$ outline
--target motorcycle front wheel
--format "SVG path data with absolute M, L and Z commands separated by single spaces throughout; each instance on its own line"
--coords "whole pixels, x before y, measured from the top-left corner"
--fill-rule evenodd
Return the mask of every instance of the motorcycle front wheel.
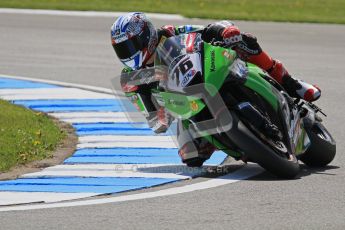
M 232 142 L 236 144 L 246 155 L 252 161 L 259 164 L 262 167 L 273 174 L 281 178 L 288 179 L 294 179 L 299 172 L 299 164 L 297 159 L 295 155 L 287 153 L 285 154 L 280 151 L 276 148 L 265 143 L 259 138 L 238 118 L 236 114 L 232 113 L 233 120 L 231 129 L 226 133 Z
M 311 167 L 323 167 L 327 165 L 334 159 L 336 152 L 336 143 L 331 135 L 323 125 L 322 123 L 316 122 L 312 127 L 306 130 L 306 131 L 311 142 L 311 145 L 305 153 L 298 158 L 305 164 Z

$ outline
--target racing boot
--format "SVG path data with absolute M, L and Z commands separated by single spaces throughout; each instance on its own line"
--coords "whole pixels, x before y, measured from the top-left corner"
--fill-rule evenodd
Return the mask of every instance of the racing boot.
M 303 81 L 299 79 L 295 79 L 288 75 L 282 79 L 282 85 L 286 90 L 289 95 L 293 97 L 298 98 L 311 102 L 315 101 L 320 98 L 321 94 L 321 91 L 319 87 L 315 85 L 312 85 Z
M 288 72 L 281 62 L 277 60 L 273 60 L 273 65 L 267 72 L 284 87 L 288 94 L 292 97 L 299 98 L 310 102 L 315 101 L 320 98 L 321 94 L 321 91 L 319 87 L 315 85 L 312 85 L 303 81 L 298 79 L 293 79 Z

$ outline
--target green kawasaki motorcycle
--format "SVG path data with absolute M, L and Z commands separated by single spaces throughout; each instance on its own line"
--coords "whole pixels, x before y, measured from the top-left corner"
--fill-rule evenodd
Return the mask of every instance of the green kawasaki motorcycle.
M 157 51 L 155 66 L 165 66 L 168 74 L 165 80 L 160 80 L 159 87 L 152 90 L 152 94 L 159 105 L 164 107 L 182 123 L 183 129 L 187 130 L 194 138 L 204 138 L 218 149 L 238 160 L 255 162 L 270 172 L 282 178 L 294 178 L 299 172 L 299 160 L 309 166 L 318 167 L 325 166 L 331 162 L 335 156 L 336 150 L 336 144 L 331 135 L 323 125 L 321 118 L 316 114 L 322 111 L 316 105 L 299 99 L 292 99 L 279 84 L 264 71 L 255 65 L 243 61 L 237 57 L 236 52 L 231 49 L 203 42 L 198 33 L 191 33 L 169 38 L 164 38 L 160 41 Z M 277 128 L 272 130 L 263 128 L 262 123 Z

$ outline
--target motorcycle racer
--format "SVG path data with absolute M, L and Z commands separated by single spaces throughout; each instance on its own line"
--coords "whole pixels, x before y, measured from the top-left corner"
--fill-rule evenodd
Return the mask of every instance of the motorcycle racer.
M 254 64 L 258 66 L 269 73 L 271 77 L 283 86 L 290 96 L 303 99 L 307 101 L 316 101 L 321 95 L 321 91 L 317 86 L 309 84 L 301 80 L 293 78 L 281 62 L 272 58 L 262 49 L 257 41 L 257 38 L 249 33 L 242 32 L 230 21 L 221 21 L 210 24 L 206 26 L 192 25 L 175 26 L 167 25 L 155 30 L 152 23 L 144 13 L 129 13 L 118 18 L 111 27 L 111 39 L 112 45 L 119 59 L 126 67 L 122 70 L 121 83 L 122 89 L 139 110 L 143 112 L 147 120 L 150 127 L 154 132 L 159 133 L 165 132 L 170 125 L 173 119 L 164 108 L 151 100 L 151 88 L 158 86 L 154 83 L 138 85 L 134 86 L 126 83 L 131 72 L 148 67 L 153 67 L 154 63 L 155 50 L 161 38 L 175 36 L 186 33 L 200 33 L 203 41 L 210 43 L 219 43 L 230 47 L 237 52 L 238 56 L 243 60 Z M 209 158 L 216 149 L 205 140 L 198 138 L 186 142 L 179 150 L 179 154 L 183 162 L 190 166 L 201 166 L 205 160 Z M 262 123 L 263 129 L 268 128 L 274 132 L 275 127 L 270 124 L 267 121 Z

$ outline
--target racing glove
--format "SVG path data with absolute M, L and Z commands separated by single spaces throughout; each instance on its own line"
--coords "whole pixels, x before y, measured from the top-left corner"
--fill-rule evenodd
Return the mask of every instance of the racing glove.
M 221 34 L 221 35 L 226 46 L 232 46 L 242 41 L 242 36 L 240 31 L 239 28 L 233 25 L 225 28 L 224 29 Z
M 168 113 L 167 112 L 164 107 L 160 107 L 157 111 L 158 112 L 151 112 L 150 115 L 147 120 L 148 120 L 149 127 L 157 134 L 166 132 L 167 130 L 170 126 L 173 120 L 173 117 Z

